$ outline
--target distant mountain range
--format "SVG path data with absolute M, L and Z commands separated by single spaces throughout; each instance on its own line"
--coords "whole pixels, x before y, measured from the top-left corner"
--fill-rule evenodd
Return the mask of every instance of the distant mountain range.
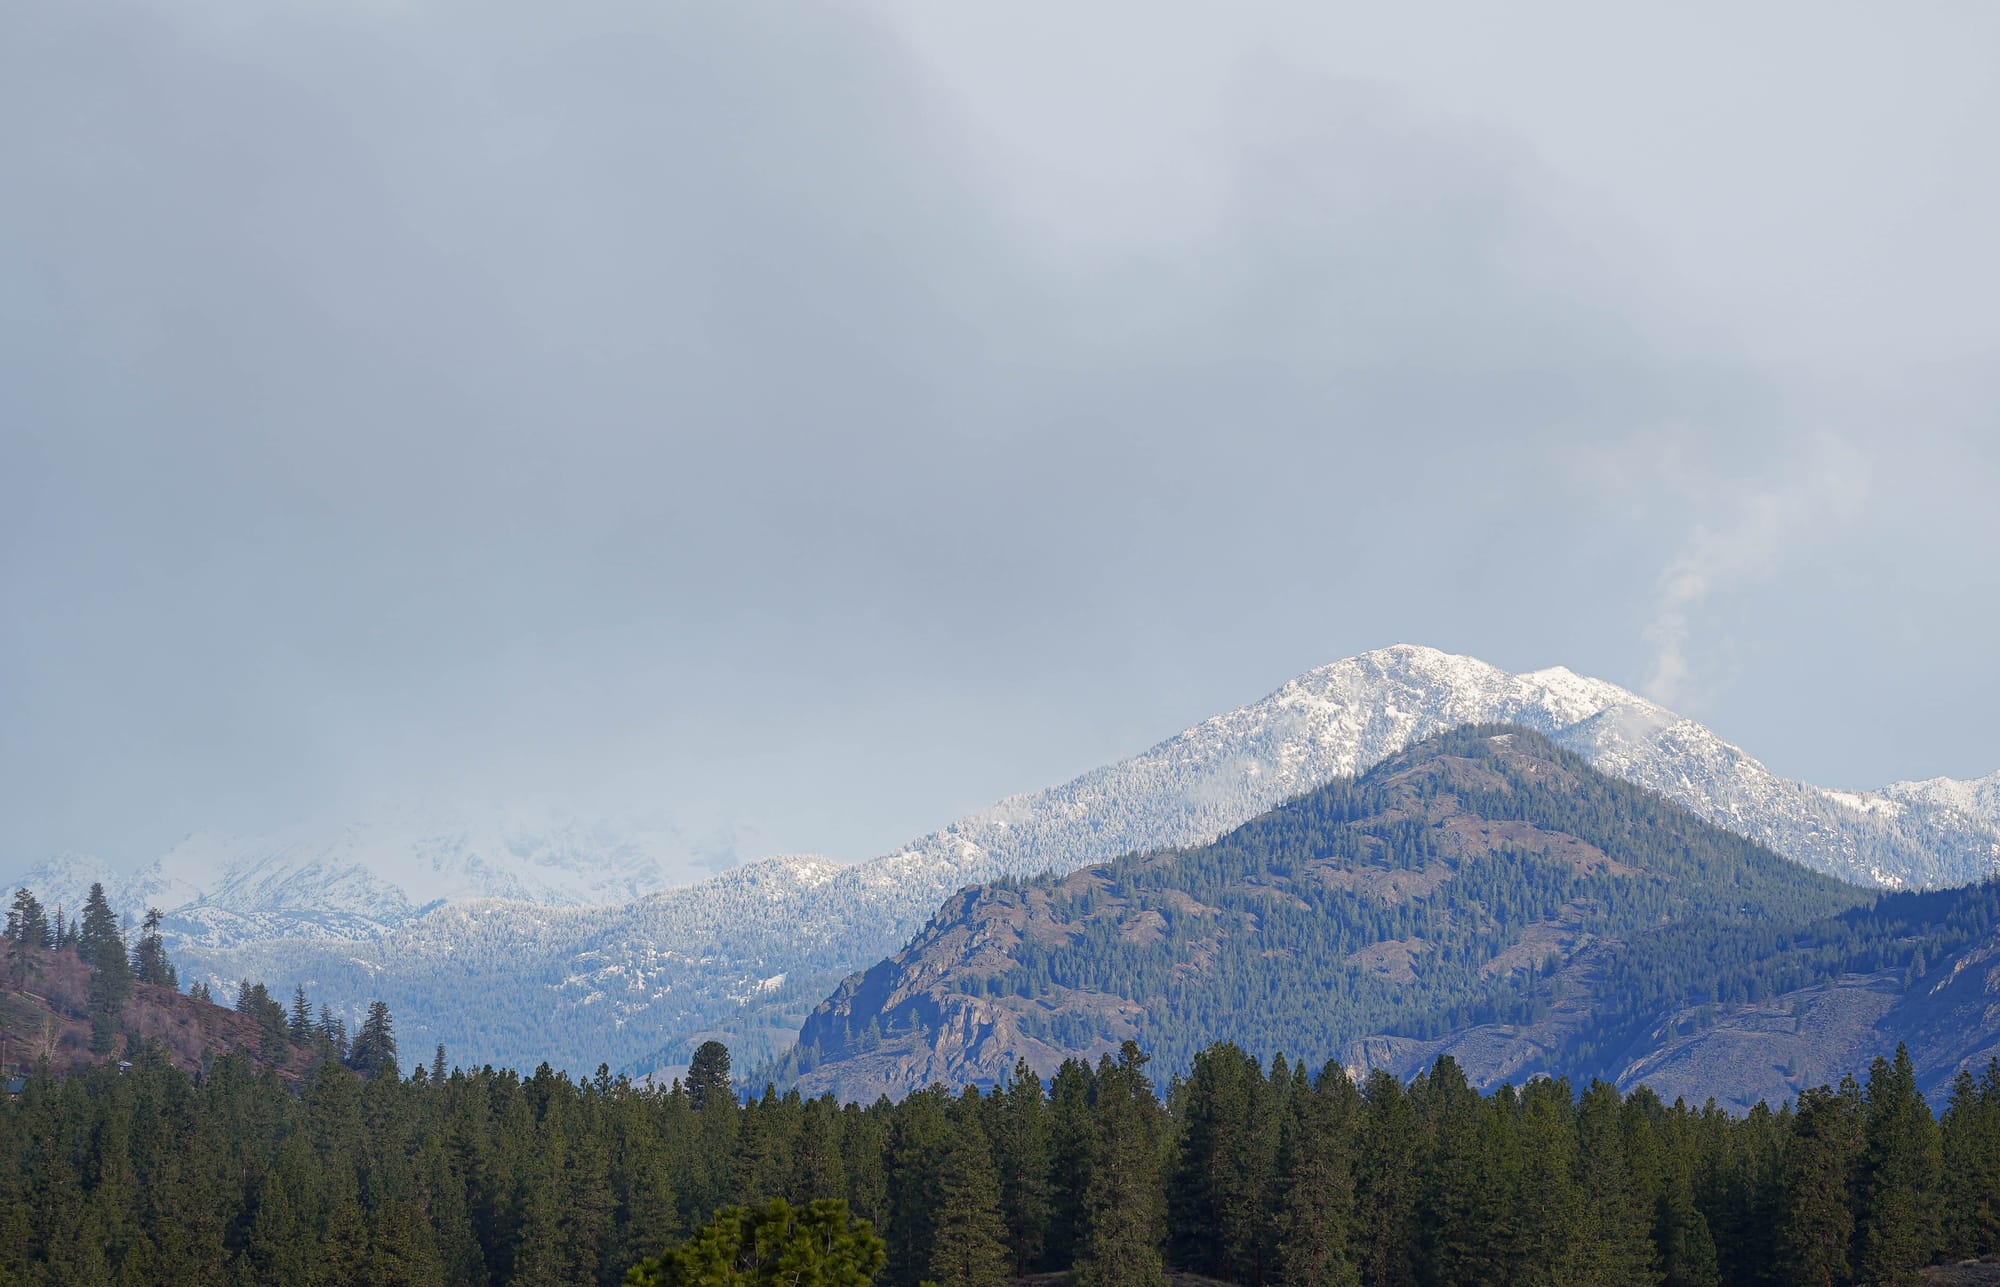
M 798 1049 L 776 1072 L 808 1094 L 897 1098 L 931 1084 L 993 1086 L 1023 1060 L 1046 1076 L 1068 1056 L 1094 1060 L 1131 1038 L 1155 1053 L 1163 1074 L 1185 1069 L 1197 1049 L 1227 1039 L 1255 1052 L 1411 1074 L 1447 1052 L 1482 1086 L 1544 1074 L 1648 1084 L 1670 1099 L 1778 1102 L 1907 1041 L 1936 1085 L 2000 1052 L 2000 885 L 1879 895 L 1807 870 L 1652 793 L 1594 771 L 1581 757 L 1526 729 L 1485 726 L 1430 737 L 1353 779 L 1332 782 L 1203 846 L 1130 857 L 1065 875 L 997 882 L 957 894 L 904 950 L 849 979 L 806 1020 Z
M 674 1066 L 698 1040 L 721 1036 L 752 1062 L 785 1051 L 810 1010 L 846 976 L 896 951 L 960 888 L 997 879 L 1070 871 L 1128 853 L 1203 844 L 1292 797 L 1364 769 L 1424 737 L 1469 723 L 1508 722 L 1549 735 L 1611 774 L 1654 790 L 1819 872 L 1890 888 L 1977 880 L 2000 864 L 2000 775 L 1976 783 L 1939 780 L 1850 793 L 1784 780 L 1707 729 L 1613 685 L 1556 668 L 1517 676 L 1470 658 L 1405 644 L 1311 670 L 1260 702 L 1207 720 L 1140 754 L 1047 790 L 1009 798 L 876 860 L 844 866 L 817 857 L 770 857 L 680 888 L 660 888 L 669 867 L 643 839 L 585 827 L 521 832 L 478 826 L 356 828 L 357 840 L 277 837 L 192 845 L 130 882 L 109 882 L 121 910 L 158 902 L 168 913 L 169 942 L 189 977 L 265 979 L 278 989 L 298 981 L 352 1014 L 371 996 L 389 1000 L 411 1042 L 446 1041 L 459 1059 L 528 1066 L 544 1058 L 585 1070 L 601 1061 L 640 1072 Z M 53 902 L 86 886 L 92 864 L 75 861 L 18 878 Z
M 408 924 L 443 906 L 497 899 L 546 906 L 592 906 L 629 902 L 656 890 L 689 883 L 740 864 L 756 836 L 724 821 L 694 828 L 666 822 L 638 824 L 581 818 L 548 808 L 405 807 L 355 822 L 304 823 L 277 832 L 243 835 L 217 832 L 195 833 L 137 872 L 125 875 L 86 855 L 61 855 L 13 880 L 38 891 L 51 907 L 61 901 L 74 911 L 92 882 L 103 882 L 114 906 L 136 912 L 153 905 L 171 914 L 171 933 L 178 942 L 215 948 L 286 939 L 364 940 Z

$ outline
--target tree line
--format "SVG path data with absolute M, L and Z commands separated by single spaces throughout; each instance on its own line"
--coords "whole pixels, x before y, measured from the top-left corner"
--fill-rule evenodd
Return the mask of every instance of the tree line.
M 1226 1043 L 1205 1048 L 1162 1092 L 1139 1048 L 1063 1064 L 1046 1082 L 1024 1065 L 992 1091 L 935 1089 L 862 1107 L 789 1094 L 738 1095 L 726 1048 L 706 1043 L 681 1080 L 656 1088 L 622 1078 L 420 1066 L 405 1078 L 391 1062 L 368 1077 L 329 1057 L 299 1086 L 232 1054 L 195 1076 L 142 1048 L 130 1068 L 37 1079 L 0 1111 L 0 1280 L 33 1283 L 107 1282 L 553 1284 L 760 1282 L 762 1269 L 823 1255 L 845 1267 L 819 1281 L 989 1287 L 1032 1272 L 1068 1272 L 1080 1287 L 1159 1285 L 1169 1265 L 1239 1284 L 1411 1287 L 1491 1281 L 1555 1285 L 1904 1284 L 1937 1258 L 2000 1252 L 2000 1064 L 1958 1076 L 1942 1116 L 1932 1114 L 1906 1052 L 1784 1106 L 1737 1114 L 1546 1078 L 1481 1094 L 1448 1057 L 1412 1080 L 1252 1057 Z

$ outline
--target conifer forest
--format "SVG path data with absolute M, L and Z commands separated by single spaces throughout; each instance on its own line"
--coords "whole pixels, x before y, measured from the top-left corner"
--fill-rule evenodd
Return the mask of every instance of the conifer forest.
M 1093 1065 L 1071 1060 L 1045 1082 L 1025 1066 L 993 1092 L 932 1090 L 862 1106 L 775 1092 L 740 1097 L 723 1046 L 703 1046 L 685 1077 L 662 1089 L 613 1078 L 447 1069 L 443 1050 L 403 1074 L 385 1020 L 367 1070 L 327 1049 L 300 1084 L 231 1053 L 191 1076 L 153 1050 L 67 1078 L 30 1077 L 0 1112 L 0 1281 L 43 1284 L 662 1284 L 794 1282 L 992 1287 L 1036 1274 L 1065 1274 L 1080 1287 L 1163 1284 L 1169 1268 L 1248 1287 L 1270 1284 L 1916 1284 L 1927 1264 L 2000 1251 L 2000 1066 L 1960 1077 L 1935 1117 L 1904 1053 L 1781 1107 L 1741 1115 L 1547 1078 L 1481 1095 L 1446 1057 L 1413 1081 L 1255 1058 L 1222 1043 L 1161 1089 L 1136 1045 Z

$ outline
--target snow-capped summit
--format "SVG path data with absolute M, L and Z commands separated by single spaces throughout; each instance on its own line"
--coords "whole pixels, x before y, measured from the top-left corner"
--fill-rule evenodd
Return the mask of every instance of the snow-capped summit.
M 935 870 L 946 894 L 968 880 L 1081 865 L 1135 850 L 1203 843 L 1254 815 L 1337 776 L 1353 774 L 1435 732 L 1470 723 L 1517 723 L 1545 733 L 1612 773 L 1664 794 L 1712 821 L 1750 836 L 1803 863 L 1853 881 L 1890 886 L 1949 883 L 1978 878 L 1994 869 L 2000 817 L 1965 809 L 1961 820 L 1941 817 L 1961 797 L 1943 789 L 1905 791 L 1899 812 L 1857 810 L 1848 801 L 1853 794 L 1787 781 L 1705 727 L 1614 684 L 1556 667 L 1516 675 L 1474 658 L 1401 643 L 1307 671 L 1258 703 L 1210 718 L 1141 754 L 1041 792 L 1009 798 L 853 873 L 854 878 L 905 882 Z
M 1713 731 L 1618 686 L 1558 667 L 1519 674 L 1436 649 L 1398 644 L 1310 670 L 1259 701 L 1203 721 L 1134 756 L 1041 791 L 1010 797 L 868 862 L 843 866 L 818 858 L 767 858 L 683 887 L 648 888 L 673 841 L 578 827 L 517 831 L 460 819 L 447 826 L 348 829 L 277 843 L 192 842 L 155 866 L 163 887 L 199 890 L 175 915 L 187 977 L 307 979 L 339 1005 L 382 996 L 418 1044 L 440 1039 L 473 1060 L 530 1065 L 546 1055 L 585 1069 L 603 1060 L 648 1072 L 648 1057 L 701 1035 L 725 1034 L 748 1062 L 785 1045 L 804 1013 L 848 973 L 890 955 L 960 887 L 1003 877 L 1072 870 L 1129 852 L 1204 843 L 1293 796 L 1366 768 L 1424 737 L 1469 723 L 1515 722 L 1545 733 L 1608 772 L 1653 789 L 1804 864 L 1869 885 L 1935 885 L 1977 880 L 2000 867 L 2000 781 L 1899 783 L 1876 792 L 1833 790 L 1784 779 Z

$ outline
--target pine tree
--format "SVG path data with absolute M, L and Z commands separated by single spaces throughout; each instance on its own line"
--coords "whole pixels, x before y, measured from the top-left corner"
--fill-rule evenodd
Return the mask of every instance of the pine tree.
M 1825 1086 L 1806 1090 L 1801 1096 L 1784 1147 L 1782 1216 L 1778 1239 L 1781 1273 L 1795 1287 L 1819 1287 L 1847 1281 L 1850 1270 L 1849 1253 L 1854 1231 L 1853 1185 L 1863 1146 L 1863 1108 L 1858 1087 L 1849 1080 L 1840 1094 Z
M 629 1287 L 758 1287 L 809 1283 L 819 1287 L 869 1287 L 885 1263 L 884 1244 L 867 1222 L 853 1220 L 843 1202 L 820 1201 L 805 1211 L 795 1211 L 782 1198 L 753 1209 L 732 1208 L 722 1211 L 690 1241 L 658 1257 L 635 1266 L 625 1280 Z
M 131 993 L 133 980 L 124 940 L 100 883 L 93 883 L 88 895 L 77 942 L 80 957 L 91 967 L 89 986 L 89 1009 L 92 1025 L 91 1049 L 98 1054 L 112 1054 L 119 1044 L 123 1005 Z
M 1417 1167 L 1418 1211 L 1423 1230 L 1422 1259 L 1428 1281 L 1455 1282 L 1477 1278 L 1493 1264 L 1493 1232 L 1482 1225 L 1482 1218 L 1495 1214 L 1492 1205 L 1482 1201 L 1482 1190 L 1489 1181 L 1481 1172 L 1483 1102 L 1451 1055 L 1440 1056 L 1426 1075 L 1412 1089 L 1413 1105 L 1418 1115 L 1423 1145 Z
M 703 1112 L 712 1107 L 734 1105 L 734 1096 L 730 1081 L 730 1057 L 728 1049 L 720 1042 L 711 1040 L 703 1043 L 693 1055 L 686 1081 L 686 1091 L 696 1112 Z
M 55 911 L 53 926 L 53 949 L 59 951 L 68 950 L 76 947 L 80 934 L 80 928 L 75 918 L 65 919 L 65 907 L 58 902 Z
M 101 883 L 93 883 L 87 896 L 81 924 L 78 946 L 83 959 L 96 969 L 117 973 L 125 970 L 128 964 L 125 945 L 116 917 L 110 908 Z
M 1266 1080 L 1255 1059 L 1226 1041 L 1198 1053 L 1182 1091 L 1180 1159 L 1169 1188 L 1169 1211 L 1177 1262 L 1204 1274 L 1236 1281 L 1261 1280 L 1269 1234 L 1270 1192 L 1276 1145 Z
M 349 1065 L 362 1075 L 370 1077 L 385 1076 L 392 1078 L 399 1076 L 399 1069 L 392 1017 L 386 1003 L 379 999 L 371 1002 L 360 1032 L 355 1039 L 348 1060 Z
M 1074 1270 L 1078 1287 L 1154 1287 L 1165 1282 L 1163 1255 L 1164 1219 L 1160 1171 L 1162 1122 L 1159 1104 L 1145 1070 L 1147 1056 L 1129 1039 L 1115 1064 L 1106 1054 L 1096 1074 L 1097 1143 L 1087 1199 L 1089 1226 L 1083 1256 Z
M 994 1163 L 984 1128 L 978 1119 L 979 1105 L 977 1098 L 960 1102 L 939 1167 L 937 1204 L 928 1276 L 942 1287 L 1006 1287 L 1009 1262 Z
M 1045 1243 L 1049 1209 L 1049 1171 L 1045 1092 L 1041 1080 L 1023 1059 L 1019 1059 L 1010 1080 L 992 1098 L 994 1149 L 1013 1271 L 1017 1276 L 1026 1274 L 1039 1264 Z
M 1859 1280 L 1884 1287 L 1916 1286 L 1940 1243 L 1938 1211 L 1942 1161 L 1936 1123 L 1921 1092 L 1906 1048 L 1899 1045 L 1894 1062 L 1878 1058 L 1871 1070 L 1866 1093 L 1865 1138 L 1858 1216 Z
M 731 1190 L 735 1204 L 753 1208 L 781 1195 L 774 1183 L 779 1167 L 772 1120 L 775 1103 L 773 1096 L 745 1104 L 740 1114 Z
M 135 977 L 141 982 L 174 988 L 178 987 L 177 975 L 166 953 L 161 933 L 164 914 L 157 908 L 149 908 L 143 921 L 141 936 L 133 948 L 130 966 Z
M 1584 1283 L 1581 1267 L 1581 1244 L 1589 1232 L 1588 1200 L 1577 1180 L 1578 1141 L 1569 1085 L 1562 1080 L 1537 1079 L 1523 1089 L 1517 1103 L 1518 1136 L 1522 1163 L 1517 1214 L 1519 1264 L 1526 1273 L 1525 1281 L 1552 1284 Z
M 337 1063 L 345 1063 L 349 1055 L 349 1041 L 345 1022 L 333 1013 L 329 1007 L 323 1005 L 320 1010 L 317 1036 L 325 1056 Z
M 431 1080 L 434 1085 L 442 1085 L 447 1077 L 446 1047 L 442 1042 L 437 1044 L 430 1071 Z
M 10 985 L 18 989 L 25 988 L 29 978 L 43 973 L 45 968 L 41 960 L 39 950 L 27 943 L 9 938 L 7 950 L 7 969 Z
M 1420 1232 L 1415 1166 L 1419 1145 L 1418 1125 L 1408 1093 L 1398 1078 L 1378 1068 L 1368 1076 L 1363 1094 L 1357 1167 L 1356 1236 L 1366 1282 L 1381 1287 L 1408 1287 L 1415 1283 L 1420 1252 Z
M 1684 1148 L 1671 1149 L 1666 1177 L 1655 1207 L 1654 1242 L 1658 1249 L 1664 1287 L 1721 1287 L 1721 1274 L 1717 1249 L 1706 1217 L 1695 1199 L 1692 1163 Z
M 1088 1198 L 1095 1164 L 1096 1130 L 1091 1107 L 1095 1095 L 1094 1072 L 1082 1060 L 1070 1059 L 1061 1064 L 1051 1082 L 1048 1111 L 1050 1216 L 1044 1243 L 1042 1267 L 1065 1272 L 1082 1256 L 1088 1231 Z
M 297 984 L 288 1017 L 288 1037 L 293 1043 L 303 1044 L 311 1040 L 315 1032 L 313 1009 L 302 984 Z
M 47 950 L 54 949 L 55 940 L 47 912 L 31 892 L 24 887 L 17 890 L 7 919 L 6 936 L 9 941 L 20 945 Z
M 792 1144 L 786 1195 L 796 1208 L 806 1209 L 813 1201 L 845 1197 L 847 1188 L 837 1133 L 839 1118 L 831 1096 L 803 1103 L 799 1127 Z
M 949 1097 L 941 1085 L 909 1095 L 891 1116 L 886 1154 L 886 1174 L 890 1214 L 884 1230 L 887 1242 L 889 1271 L 893 1282 L 915 1284 L 928 1272 L 934 1249 L 939 1182 L 938 1169 L 950 1132 L 947 1108 Z
M 2000 1059 L 1990 1061 L 1982 1078 L 1975 1079 L 1969 1070 L 1961 1070 L 1955 1078 L 1949 1104 L 1941 1124 L 1941 1139 L 1949 1219 L 1946 1240 L 1948 1253 L 1961 1259 L 2000 1252 Z
M 1583 1282 L 1642 1285 L 1658 1283 L 1651 1240 L 1651 1203 L 1643 1201 L 1637 1189 L 1635 1168 L 1626 1152 L 1620 1098 L 1614 1086 L 1594 1080 L 1577 1103 L 1578 1181 L 1586 1198 L 1584 1234 L 1578 1245 Z
M 1314 1085 L 1289 1097 L 1280 1143 L 1275 1224 L 1278 1279 L 1290 1287 L 1354 1287 L 1360 1276 L 1350 1254 L 1354 1191 L 1350 1155 L 1353 1126 L 1359 1111 L 1359 1095 L 1343 1068 L 1330 1060 Z

